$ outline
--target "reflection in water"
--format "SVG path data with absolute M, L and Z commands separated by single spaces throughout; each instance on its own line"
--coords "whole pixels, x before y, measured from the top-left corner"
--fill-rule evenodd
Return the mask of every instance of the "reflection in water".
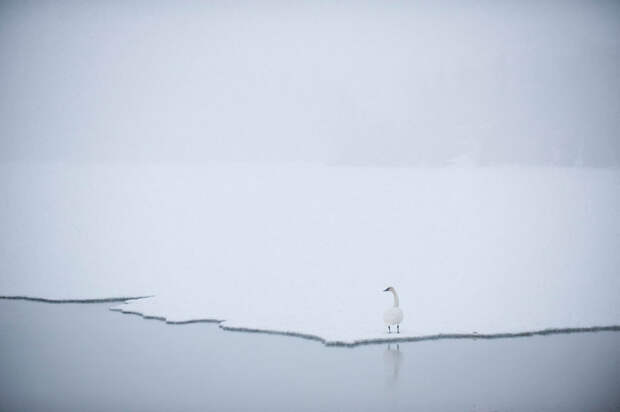
M 398 380 L 399 370 L 403 359 L 403 355 L 398 344 L 397 343 L 394 349 L 389 343 L 383 355 L 384 362 L 386 369 L 389 373 L 387 380 L 389 384 L 394 384 Z
M 79 412 L 96 408 L 101 411 L 146 411 L 163 412 L 181 410 L 185 412 L 264 410 L 279 412 L 320 412 L 328 410 L 379 412 L 439 411 L 444 412 L 480 411 L 547 412 L 620 411 L 620 331 L 505 339 L 455 339 L 359 346 L 354 348 L 334 348 L 309 340 L 263 334 L 225 333 L 215 325 L 199 324 L 173 326 L 108 312 L 109 304 L 54 304 L 0 300 L 0 411 L 57 412 Z

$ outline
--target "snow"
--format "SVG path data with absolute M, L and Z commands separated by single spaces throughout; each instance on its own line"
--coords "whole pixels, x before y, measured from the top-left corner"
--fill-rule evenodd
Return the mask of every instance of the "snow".
M 620 237 L 620 170 L 510 167 L 402 168 L 333 167 L 313 165 L 224 164 L 192 165 L 158 164 L 4 164 L 0 165 L 0 296 L 26 296 L 50 299 L 101 299 L 114 297 L 153 296 L 121 304 L 114 309 L 180 322 L 216 319 L 224 329 L 272 331 L 318 338 L 329 344 L 350 344 L 376 340 L 424 337 L 442 334 L 487 335 L 538 331 L 550 329 L 620 326 Z M 399 335 L 387 335 L 382 319 L 383 311 L 392 305 L 392 296 L 382 290 L 391 285 L 398 291 L 405 319 Z

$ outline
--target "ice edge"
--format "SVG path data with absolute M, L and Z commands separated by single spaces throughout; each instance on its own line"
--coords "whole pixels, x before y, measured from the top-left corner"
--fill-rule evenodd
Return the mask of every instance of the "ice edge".
M 231 327 L 220 324 L 220 328 L 230 331 L 271 334 L 278 335 L 298 337 L 323 342 L 326 346 L 349 347 L 353 347 L 364 345 L 390 343 L 426 341 L 446 339 L 496 339 L 522 337 L 526 337 L 540 335 L 563 334 L 589 332 L 612 331 L 620 331 L 620 325 L 584 327 L 576 328 L 551 328 L 540 330 L 510 333 L 480 334 L 476 333 L 456 334 L 443 333 L 431 335 L 412 336 L 404 337 L 389 337 L 381 338 L 359 339 L 351 341 L 333 341 L 327 340 L 316 335 L 306 334 L 298 332 L 269 330 L 241 327 Z
M 163 316 L 146 315 L 138 311 L 128 310 L 121 307 L 113 307 L 109 310 L 127 314 L 136 315 L 146 319 L 158 320 L 173 325 L 179 325 L 195 323 L 217 323 L 220 328 L 227 331 L 237 332 L 256 333 L 295 337 L 322 342 L 325 346 L 342 347 L 353 347 L 365 345 L 391 343 L 428 341 L 446 339 L 497 339 L 523 337 L 540 336 L 559 334 L 610 331 L 620 331 L 620 325 L 581 327 L 551 328 L 520 332 L 509 332 L 485 334 L 475 333 L 442 333 L 430 335 L 410 336 L 404 337 L 394 336 L 381 338 L 359 339 L 350 341 L 328 340 L 319 336 L 300 332 L 275 330 L 245 327 L 229 326 L 225 325 L 226 320 L 213 318 L 192 319 L 179 321 L 169 320 Z
M 0 295 L 0 299 L 9 300 L 23 300 L 39 302 L 60 304 L 63 303 L 95 303 L 118 302 L 123 302 L 140 299 L 148 298 L 154 296 L 144 296 L 122 297 L 93 298 L 89 299 L 51 299 L 38 297 L 24 296 L 18 295 L 6 296 Z
M 220 328 L 227 331 L 266 334 L 295 337 L 322 342 L 325 346 L 344 347 L 354 347 L 362 345 L 439 340 L 444 339 L 495 339 L 576 333 L 608 331 L 620 331 L 620 325 L 564 328 L 551 328 L 522 332 L 482 334 L 476 333 L 444 333 L 428 335 L 400 337 L 396 336 L 381 338 L 359 339 L 351 341 L 330 341 L 319 336 L 300 332 L 275 330 L 245 327 L 227 326 L 223 323 L 227 320 L 212 318 L 191 319 L 179 321 L 168 320 L 165 316 L 146 315 L 137 311 L 127 310 L 121 307 L 113 307 L 108 310 L 139 316 L 143 318 L 161 321 L 171 325 L 180 325 L 196 323 L 217 323 Z M 54 299 L 26 296 L 0 296 L 0 299 L 11 300 L 23 300 L 55 304 L 66 303 L 93 303 L 122 302 L 153 297 L 152 296 L 118 297 L 83 299 Z

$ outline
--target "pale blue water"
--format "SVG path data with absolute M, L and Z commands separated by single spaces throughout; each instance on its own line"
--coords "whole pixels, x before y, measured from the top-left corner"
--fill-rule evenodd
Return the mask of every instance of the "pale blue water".
M 0 300 L 0 410 L 6 411 L 284 411 L 620 411 L 620 332 L 605 332 L 490 340 L 445 340 L 407 343 L 398 345 L 373 345 L 350 348 L 325 347 L 321 343 L 290 337 L 222 331 L 214 324 L 167 325 L 162 322 L 108 311 L 109 304 L 53 304 Z

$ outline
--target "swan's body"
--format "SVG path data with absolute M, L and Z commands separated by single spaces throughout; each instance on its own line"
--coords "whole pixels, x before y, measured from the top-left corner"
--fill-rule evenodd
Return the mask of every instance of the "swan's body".
M 383 316 L 386 326 L 388 326 L 388 332 L 391 333 L 391 329 L 390 326 L 395 325 L 397 326 L 397 333 L 399 333 L 399 326 L 402 321 L 404 317 L 402 310 L 399 307 L 399 299 L 398 295 L 393 287 L 389 287 L 384 290 L 386 292 L 392 292 L 394 300 L 393 306 L 385 311 Z
M 386 325 L 397 325 L 401 323 L 403 319 L 403 313 L 401 309 L 397 307 L 393 307 L 388 309 L 384 312 L 384 321 Z

